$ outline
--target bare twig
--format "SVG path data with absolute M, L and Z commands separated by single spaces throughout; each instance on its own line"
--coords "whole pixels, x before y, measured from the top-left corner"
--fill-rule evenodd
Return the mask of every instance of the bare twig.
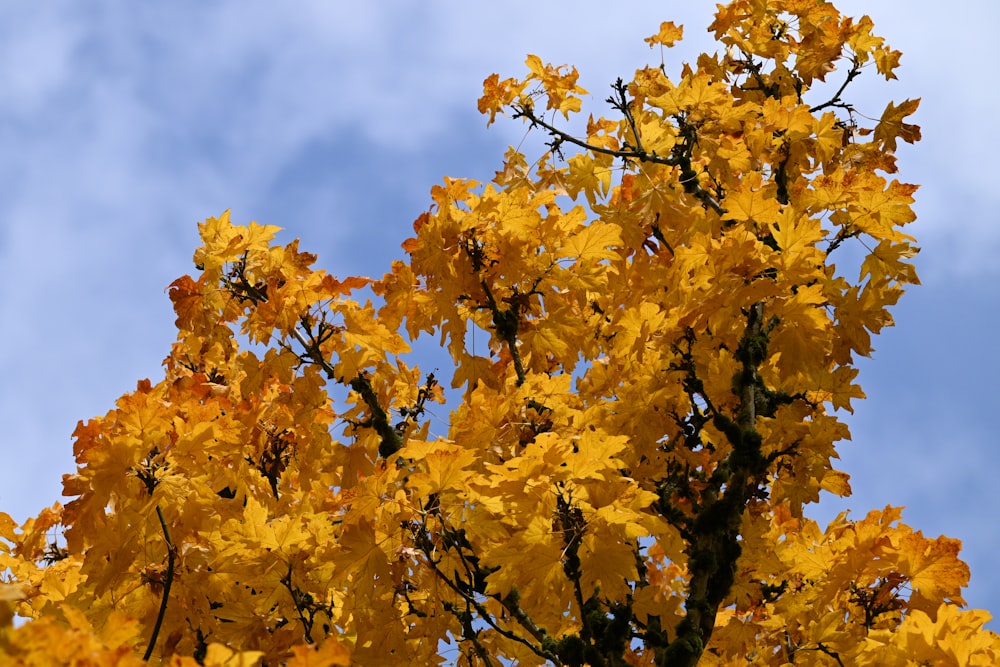
M 621 159 L 624 161 L 635 160 L 671 166 L 679 166 L 679 161 L 675 156 L 665 157 L 659 155 L 654 152 L 650 153 L 632 148 L 623 150 L 611 149 L 591 144 L 559 129 L 535 115 L 532 109 L 526 106 L 516 106 L 514 110 L 514 118 L 522 117 L 527 119 L 531 125 L 541 127 L 560 141 L 576 145 L 587 150 Z
M 818 651 L 834 659 L 839 667 L 844 667 L 844 664 L 838 653 L 820 643 L 815 647 L 798 647 L 796 651 Z
M 627 96 L 627 87 L 624 83 L 619 77 L 613 85 L 614 95 L 605 100 L 623 115 L 631 130 L 635 141 L 634 150 L 639 153 L 645 153 L 641 140 L 636 121 Z
M 852 66 L 841 86 L 829 100 L 823 103 L 810 108 L 808 112 L 813 113 L 829 107 L 837 107 L 852 110 L 852 106 L 841 101 L 841 96 L 853 79 L 861 74 L 861 67 L 856 59 L 852 62 Z

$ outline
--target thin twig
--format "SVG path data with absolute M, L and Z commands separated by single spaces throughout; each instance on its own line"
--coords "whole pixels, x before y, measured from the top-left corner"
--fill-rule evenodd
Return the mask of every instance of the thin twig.
M 645 153 L 634 115 L 631 110 L 627 94 L 627 87 L 619 77 L 614 85 L 612 86 L 616 96 L 609 97 L 607 101 L 624 116 L 631 130 L 635 140 L 635 151 L 639 153 Z
M 488 626 L 506 638 L 521 644 L 543 659 L 556 661 L 556 656 L 541 646 L 537 646 L 526 639 L 507 629 L 500 627 L 496 621 L 482 603 L 475 599 L 475 591 L 470 593 L 453 581 L 441 571 L 431 554 L 430 547 L 426 544 L 418 544 L 418 548 L 423 552 L 427 564 L 438 578 L 464 600 Z M 515 601 L 512 595 L 503 598 L 497 594 L 491 597 L 499 602 L 537 641 L 542 642 L 545 635 Z
M 295 588 L 292 581 L 293 564 L 289 561 L 287 574 L 279 581 L 288 591 L 291 597 L 304 630 L 303 636 L 310 645 L 313 641 L 311 634 L 313 623 L 312 613 L 309 619 L 306 618 L 303 608 L 304 604 L 303 596 L 303 592 Z
M 332 365 L 323 356 L 317 343 L 310 344 L 299 330 L 297 325 L 290 329 L 291 335 L 302 345 L 308 358 L 322 368 L 329 379 L 345 384 L 360 395 L 371 412 L 371 425 L 382 439 L 379 448 L 379 454 L 385 458 L 390 457 L 402 448 L 403 442 L 401 435 L 389 422 L 389 418 L 385 410 L 378 401 L 377 395 L 368 378 L 360 374 L 348 382 L 338 379 Z
M 851 109 L 850 105 L 846 104 L 841 101 L 841 96 L 853 79 L 860 75 L 861 68 L 857 61 L 855 60 L 843 83 L 833 96 L 828 101 L 810 108 L 808 112 L 814 113 L 823 109 L 834 106 L 844 108 Z
M 840 667 L 844 667 L 844 664 L 838 653 L 820 643 L 815 647 L 797 647 L 795 651 L 818 651 L 834 659 Z
M 591 144 L 557 128 L 536 116 L 530 108 L 525 106 L 517 106 L 515 110 L 514 118 L 525 117 L 531 124 L 540 126 L 560 141 L 570 143 L 591 151 L 612 156 L 626 161 L 635 159 L 644 162 L 649 162 L 671 166 L 678 166 L 681 162 L 674 156 L 666 157 L 634 149 L 622 150 L 611 149 Z
M 481 282 L 487 301 L 487 308 L 491 311 L 495 330 L 500 338 L 506 343 L 513 362 L 517 379 L 517 387 L 523 385 L 527 378 L 517 344 L 517 335 L 521 320 L 521 314 L 520 309 L 516 303 L 511 303 L 511 308 L 505 311 L 500 309 L 487 282 L 484 278 Z
M 667 158 L 641 148 L 631 148 L 623 150 L 616 150 L 590 144 L 558 128 L 536 116 L 529 106 L 514 106 L 514 118 L 525 117 L 532 126 L 540 126 L 554 138 L 553 143 L 557 151 L 559 143 L 567 142 L 593 152 L 612 156 L 621 159 L 627 163 L 632 160 L 681 168 L 681 182 L 686 192 L 696 197 L 706 207 L 722 216 L 727 212 L 710 193 L 702 188 L 697 181 L 697 174 L 693 171 L 689 153 L 677 152 Z
M 158 503 L 155 507 L 168 549 L 167 555 L 168 559 L 167 568 L 163 583 L 163 591 L 159 610 L 147 648 L 144 655 L 143 660 L 148 661 L 152 655 L 165 615 L 174 572 L 176 549 L 171 540 L 169 532 L 161 507 Z
M 493 667 L 493 662 L 487 650 L 479 640 L 479 632 L 474 628 L 472 623 L 473 617 L 471 604 L 466 599 L 466 608 L 465 612 L 461 614 L 459 620 L 462 626 L 463 633 L 463 637 L 471 642 L 476 653 L 487 667 Z M 446 605 L 446 608 L 451 607 L 450 611 L 455 614 L 454 606 Z

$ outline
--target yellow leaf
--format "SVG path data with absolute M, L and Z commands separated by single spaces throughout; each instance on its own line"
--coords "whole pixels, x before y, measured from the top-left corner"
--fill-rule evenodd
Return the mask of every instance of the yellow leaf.
M 421 498 L 444 491 L 459 492 L 467 488 L 469 477 L 468 466 L 478 459 L 478 453 L 471 449 L 439 440 L 430 442 L 412 442 L 401 451 L 400 455 L 421 462 L 426 471 L 412 475 L 411 481 Z
M 219 218 L 207 218 L 203 223 L 199 223 L 199 229 L 204 246 L 196 252 L 194 262 L 205 271 L 217 271 L 224 263 L 237 260 L 246 253 L 252 250 L 258 252 L 266 251 L 270 241 L 281 228 L 274 226 L 260 225 L 252 221 L 248 227 L 241 227 L 233 225 L 230 220 L 230 211 L 226 210 Z
M 615 539 L 604 538 L 587 532 L 583 538 L 580 550 L 581 568 L 585 575 L 586 588 L 584 595 L 588 597 L 591 592 L 599 588 L 603 594 L 613 599 L 628 593 L 629 589 L 626 582 L 635 580 L 637 576 L 634 547 Z
M 31 591 L 31 585 L 23 583 L 0 583 L 0 601 L 11 602 L 21 601 L 27 599 Z
M 221 644 L 212 642 L 208 645 L 204 660 L 204 667 L 252 667 L 258 663 L 260 658 L 265 653 L 261 651 L 247 651 L 237 652 Z
M 672 47 L 675 43 L 683 38 L 683 26 L 678 26 L 671 22 L 662 22 L 658 34 L 643 39 L 652 47 L 657 44 L 668 47 Z
M 341 666 L 346 667 L 351 664 L 350 652 L 345 646 L 332 638 L 327 638 L 319 647 L 298 645 L 292 649 L 293 657 L 286 663 L 286 667 L 328 667 Z
M 902 139 L 908 143 L 914 143 L 921 139 L 920 126 L 903 122 L 903 118 L 912 114 L 916 111 L 920 101 L 920 98 L 904 101 L 898 108 L 894 103 L 890 102 L 883 113 L 879 122 L 875 128 L 873 139 L 882 142 L 886 150 L 891 152 L 896 150 L 896 138 Z
M 579 111 L 581 102 L 576 94 L 586 94 L 586 90 L 576 84 L 579 77 L 576 68 L 564 65 L 557 67 L 550 64 L 543 64 L 539 56 L 531 54 L 527 57 L 526 64 L 530 71 L 528 78 L 536 80 L 540 82 L 548 98 L 547 108 L 562 112 L 567 119 L 570 111 Z
M 613 475 L 624 464 L 615 456 L 628 446 L 628 438 L 624 436 L 613 436 L 606 433 L 588 430 L 581 434 L 579 438 L 575 443 L 575 452 L 566 463 L 573 475 L 580 479 L 603 479 L 609 475 Z
M 621 246 L 622 242 L 620 230 L 618 226 L 612 224 L 597 222 L 593 222 L 577 233 L 565 240 L 558 252 L 558 256 L 564 258 L 571 258 L 581 263 L 615 259 L 619 255 L 615 249 Z
M 959 540 L 942 537 L 932 540 L 923 537 L 922 533 L 916 532 L 903 537 L 896 546 L 900 553 L 901 568 L 908 577 L 913 591 L 910 597 L 910 606 L 930 612 L 936 609 L 942 602 L 964 605 L 960 592 L 967 585 L 970 574 L 968 566 L 957 557 L 962 544 Z
M 503 107 L 513 104 L 521 94 L 526 84 L 510 78 L 501 81 L 499 75 L 494 73 L 483 82 L 483 94 L 478 101 L 478 109 L 480 113 L 489 116 L 487 123 L 489 125 L 493 123 L 497 114 L 502 112 Z
M 560 536 L 553 534 L 551 518 L 535 516 L 516 538 L 494 546 L 488 556 L 488 565 L 500 568 L 487 578 L 486 595 L 497 593 L 504 597 L 514 588 L 524 589 L 531 587 L 538 591 L 556 591 L 566 584 L 562 563 L 564 545 Z
M 824 235 L 820 221 L 814 218 L 803 216 L 793 217 L 786 215 L 781 217 L 781 221 L 773 227 L 772 234 L 783 254 L 782 259 L 789 264 L 795 261 L 796 256 L 800 257 L 804 254 L 813 257 L 819 256 L 815 247 L 817 242 L 823 239 Z
M 723 203 L 727 211 L 722 220 L 731 220 L 737 222 L 745 222 L 750 221 L 760 224 L 774 223 L 778 221 L 781 207 L 777 200 L 772 187 L 768 186 L 761 186 L 760 174 L 752 173 L 744 177 L 737 190 L 727 195 Z

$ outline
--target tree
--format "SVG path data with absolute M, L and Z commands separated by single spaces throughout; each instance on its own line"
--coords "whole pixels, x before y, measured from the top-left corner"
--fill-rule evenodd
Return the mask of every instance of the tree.
M 989 614 L 959 609 L 968 574 L 955 539 L 926 537 L 901 523 L 900 509 L 889 507 L 854 522 L 842 514 L 823 531 L 801 511 L 823 492 L 850 494 L 847 476 L 832 467 L 836 443 L 850 437 L 837 413 L 862 396 L 854 361 L 872 351 L 870 336 L 893 323 L 888 311 L 915 276 L 913 239 L 904 233 L 915 187 L 893 180 L 897 142 L 919 140 L 914 100 L 889 105 L 871 128 L 845 95 L 866 68 L 892 79 L 900 56 L 873 33 L 871 19 L 843 17 L 829 2 L 737 0 L 719 9 L 711 28 L 723 49 L 670 77 L 665 65 L 645 68 L 611 88 L 612 118 L 590 118 L 580 135 L 561 128 L 582 106 L 576 70 L 528 58 L 525 79 L 488 77 L 479 106 L 491 121 L 506 113 L 548 137 L 548 149 L 535 163 L 511 148 L 492 183 L 450 179 L 432 189 L 433 206 L 417 219 L 401 259 L 380 279 L 334 277 L 313 267 L 314 255 L 272 242 L 277 227 L 233 224 L 228 213 L 201 223 L 196 278 L 183 276 L 169 286 L 179 330 L 160 382 L 143 381 L 103 417 L 80 423 L 74 434 L 78 470 L 64 479 L 65 507 L 57 503 L 20 527 L 1 513 L 0 653 L 7 664 L 133 665 L 155 658 L 172 665 L 521 664 L 529 665 L 998 664 L 1000 638 L 983 628 Z M 454 363 L 449 373 L 412 366 L 411 341 L 437 336 Z M 665 22 L 647 42 L 662 51 L 681 38 L 681 28 Z M 446 434 L 432 433 L 433 403 L 452 403 Z M 15 611 L 33 620 L 14 628 Z

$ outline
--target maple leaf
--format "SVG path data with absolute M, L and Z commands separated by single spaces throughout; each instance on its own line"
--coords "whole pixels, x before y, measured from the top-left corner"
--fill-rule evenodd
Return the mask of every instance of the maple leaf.
M 618 255 L 615 249 L 622 244 L 620 229 L 614 225 L 597 222 L 588 225 L 578 232 L 564 241 L 557 255 L 558 257 L 572 258 L 581 264 L 598 261 L 615 259 Z
M 626 582 L 633 581 L 637 578 L 635 547 L 629 543 L 589 534 L 583 537 L 580 559 L 583 571 L 587 574 L 585 581 L 585 594 L 589 596 L 592 591 L 598 590 L 611 599 L 624 599 L 631 589 Z
M 918 532 L 904 536 L 895 546 L 900 552 L 901 568 L 906 574 L 913 591 L 910 596 L 909 607 L 913 609 L 921 609 L 932 614 L 943 601 L 962 606 L 966 604 L 959 593 L 967 585 L 969 577 L 969 567 L 957 557 L 962 544 L 957 540 L 941 537 L 931 540 L 925 538 Z
M 205 245 L 195 253 L 194 262 L 204 271 L 211 273 L 219 270 L 225 263 L 239 259 L 244 253 L 265 250 L 273 236 L 281 229 L 275 226 L 262 225 L 252 222 L 246 227 L 237 227 L 230 222 L 230 211 L 227 210 L 217 218 L 209 218 L 199 225 L 199 232 Z
M 372 582 L 389 574 L 389 563 L 388 558 L 382 548 L 378 533 L 373 522 L 360 519 L 358 522 L 346 527 L 340 535 L 338 542 L 341 553 L 338 557 L 345 565 L 346 573 L 361 578 L 365 581 Z
M 421 497 L 427 497 L 440 492 L 460 492 L 466 489 L 469 475 L 466 469 L 478 459 L 475 452 L 459 445 L 454 445 L 441 441 L 419 443 L 415 442 L 402 449 L 400 454 L 421 462 L 427 471 L 410 479 Z
M 498 74 L 494 73 L 485 79 L 483 85 L 484 91 L 482 96 L 478 99 L 477 107 L 480 113 L 489 116 L 487 125 L 491 125 L 495 120 L 496 115 L 502 112 L 503 108 L 510 105 L 519 97 L 526 86 L 526 82 L 519 82 L 512 78 L 501 80 Z
M 547 97 L 547 108 L 559 111 L 568 119 L 570 112 L 580 111 L 582 101 L 575 95 L 588 93 L 585 89 L 577 85 L 579 74 L 575 67 L 571 67 L 566 65 L 557 67 L 550 64 L 544 64 L 538 56 L 532 54 L 527 57 L 526 64 L 530 72 L 528 79 L 540 81 Z
M 762 185 L 760 175 L 756 173 L 751 173 L 741 182 L 737 191 L 728 195 L 725 201 L 727 209 L 723 219 L 738 222 L 746 222 L 750 221 L 760 224 L 774 223 L 778 221 L 781 207 L 767 186 Z
M 913 114 L 919 105 L 919 98 L 905 101 L 897 107 L 892 101 L 887 106 L 874 130 L 874 140 L 882 143 L 887 151 L 892 152 L 896 150 L 896 142 L 897 138 L 909 143 L 913 143 L 920 140 L 921 135 L 919 126 L 903 122 L 903 118 Z
M 661 24 L 659 32 L 655 35 L 643 39 L 652 47 L 657 44 L 668 47 L 672 47 L 675 43 L 683 38 L 683 26 L 677 26 L 672 22 L 666 21 Z

